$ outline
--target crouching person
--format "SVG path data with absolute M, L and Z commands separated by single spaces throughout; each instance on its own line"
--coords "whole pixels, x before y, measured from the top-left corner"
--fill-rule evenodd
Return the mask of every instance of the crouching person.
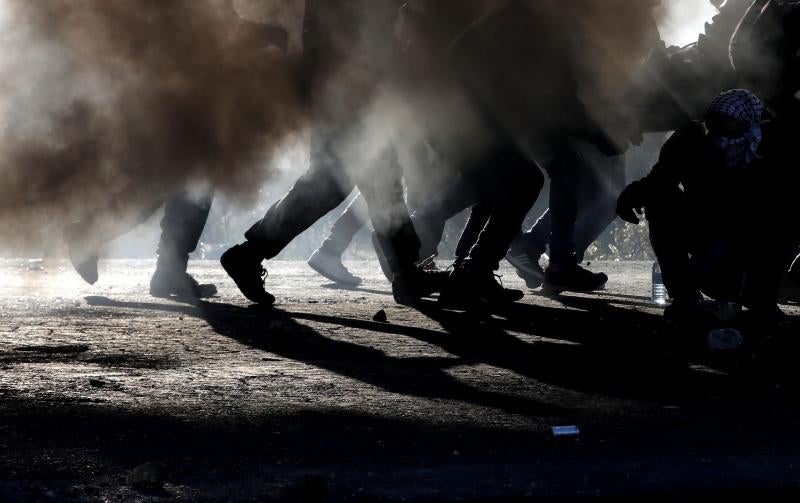
M 752 290 L 748 285 L 748 271 L 744 255 L 747 251 L 747 244 L 742 242 L 742 229 L 753 228 L 749 220 L 757 217 L 758 204 L 770 195 L 758 193 L 757 187 L 764 187 L 763 179 L 771 176 L 767 157 L 762 155 L 769 129 L 762 129 L 762 103 L 755 95 L 745 90 L 737 89 L 724 92 L 715 98 L 708 109 L 704 122 L 690 122 L 675 132 L 662 148 L 659 160 L 647 177 L 629 185 L 619 197 L 617 211 L 622 219 L 637 224 L 643 211 L 650 225 L 650 240 L 661 267 L 664 283 L 673 302 L 665 312 L 665 316 L 685 321 L 702 321 L 708 319 L 709 311 L 703 300 L 702 293 L 729 306 L 755 306 L 762 311 L 766 305 L 777 311 L 776 299 L 767 299 L 771 294 Z

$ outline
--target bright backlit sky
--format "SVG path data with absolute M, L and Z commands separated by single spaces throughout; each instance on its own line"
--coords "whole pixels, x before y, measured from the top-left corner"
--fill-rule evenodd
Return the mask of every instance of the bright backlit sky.
M 669 7 L 669 14 L 661 20 L 660 29 L 662 36 L 668 45 L 684 46 L 695 41 L 704 28 L 704 23 L 710 20 L 717 11 L 708 0 L 663 0 L 663 5 Z

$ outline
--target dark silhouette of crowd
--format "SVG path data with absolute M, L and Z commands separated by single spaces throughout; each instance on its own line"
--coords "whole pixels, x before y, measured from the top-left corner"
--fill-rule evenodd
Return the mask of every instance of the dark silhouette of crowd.
M 664 46 L 653 13 L 661 1 L 595 0 L 423 0 L 406 3 L 388 0 L 306 0 L 298 89 L 306 99 L 312 120 L 309 165 L 296 184 L 221 257 L 222 266 L 249 301 L 272 306 L 264 261 L 274 258 L 294 239 L 357 191 L 361 193 L 339 218 L 308 264 L 336 283 L 353 286 L 361 281 L 342 264 L 342 254 L 360 228 L 371 227 L 374 246 L 397 303 L 413 306 L 432 296 L 443 308 L 488 311 L 523 299 L 525 292 L 504 287 L 495 274 L 502 260 L 508 260 L 530 289 L 542 288 L 548 294 L 602 290 L 610 278 L 581 266 L 587 249 L 617 216 L 633 224 L 647 219 L 651 241 L 671 301 L 664 315 L 690 324 L 719 315 L 721 305 L 773 322 L 782 316 L 778 303 L 784 285 L 800 285 L 800 266 L 792 267 L 799 245 L 793 196 L 797 186 L 796 143 L 800 127 L 800 4 L 781 0 L 728 0 L 697 42 L 681 49 Z M 199 298 L 217 293 L 213 285 L 199 285 L 187 272 L 188 257 L 199 241 L 212 197 L 198 201 L 178 195 L 167 204 L 152 295 Z M 625 153 L 649 132 L 672 132 L 648 176 L 628 184 L 625 178 Z M 436 252 L 448 220 L 466 210 L 470 211 L 451 264 L 443 264 Z M 388 92 L 410 112 L 415 127 L 391 123 L 393 114 L 375 113 Z M 548 177 L 550 207 L 531 228 L 522 228 Z M 96 258 L 84 250 L 72 260 L 85 279 L 96 280 Z M 264 25 L 265 36 L 252 40 L 287 50 L 286 30 Z M 78 233 L 72 249 L 80 248 Z

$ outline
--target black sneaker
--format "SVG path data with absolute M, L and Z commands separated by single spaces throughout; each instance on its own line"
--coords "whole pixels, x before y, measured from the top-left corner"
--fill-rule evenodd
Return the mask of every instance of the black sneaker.
M 437 271 L 424 270 L 418 267 L 413 267 L 393 275 L 392 290 L 395 301 L 399 304 L 404 305 L 415 305 L 421 299 L 429 296 L 441 290 L 446 282 L 448 274 L 446 271 Z
M 233 280 L 244 296 L 252 302 L 264 305 L 272 305 L 275 301 L 275 297 L 266 291 L 264 286 L 268 271 L 262 265 L 262 259 L 244 245 L 236 245 L 223 253 L 220 260 L 221 264 L 226 272 Z
M 484 271 L 476 272 L 465 266 L 461 266 L 454 269 L 440 295 L 439 302 L 444 306 L 459 309 L 488 308 L 494 306 L 509 304 L 521 300 L 525 294 L 520 290 L 504 288 L 491 271 Z
M 602 290 L 608 281 L 608 276 L 604 273 L 594 273 L 586 269 L 575 263 L 565 264 L 552 263 L 552 261 L 545 273 L 544 286 L 544 290 L 551 294 L 558 294 L 565 291 L 578 292 L 588 292 Z
M 175 297 L 185 299 L 202 299 L 214 296 L 217 292 L 216 286 L 212 284 L 199 284 L 192 276 L 185 272 L 166 271 L 162 269 L 157 268 L 150 282 L 150 294 L 155 297 L 162 298 L 170 298 Z
M 529 289 L 537 289 L 543 285 L 545 277 L 545 273 L 539 263 L 539 257 L 534 258 L 529 253 L 514 253 L 510 250 L 506 256 L 506 260 L 515 268 L 517 275 L 525 281 L 526 285 Z

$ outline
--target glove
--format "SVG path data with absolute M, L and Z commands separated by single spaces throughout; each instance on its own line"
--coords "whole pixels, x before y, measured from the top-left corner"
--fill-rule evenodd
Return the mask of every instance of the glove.
M 620 195 L 617 202 L 617 214 L 625 221 L 635 224 L 639 224 L 640 220 L 637 213 L 641 214 L 645 205 L 644 188 L 642 182 L 634 182 L 627 187 Z

